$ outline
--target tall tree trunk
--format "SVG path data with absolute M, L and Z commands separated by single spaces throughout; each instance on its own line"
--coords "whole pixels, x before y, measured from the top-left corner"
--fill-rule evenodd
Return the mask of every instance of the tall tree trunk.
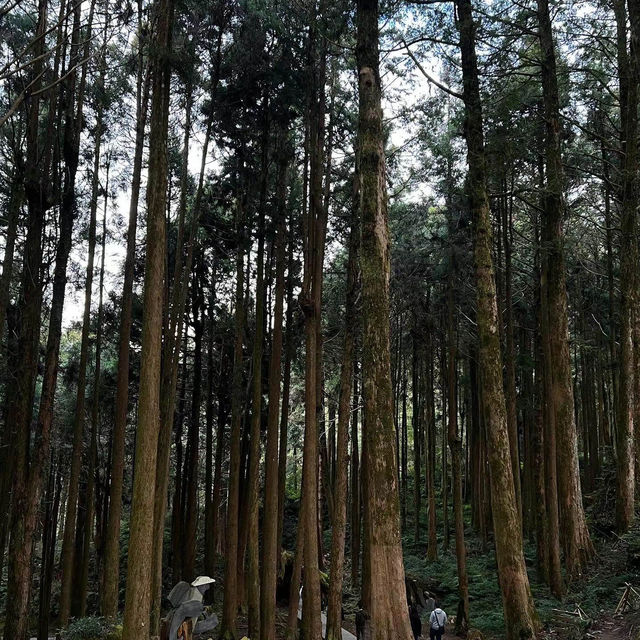
M 507 320 L 504 324 L 505 338 L 505 394 L 511 458 L 516 496 L 520 519 L 522 520 L 522 492 L 521 488 L 518 425 L 517 420 L 516 369 L 516 357 L 514 339 L 514 333 L 512 283 L 512 204 L 503 203 L 501 207 L 502 219 L 502 230 L 504 250 L 505 268 L 504 284 L 505 288 L 505 303 L 503 314 Z M 507 187 L 505 178 L 504 185 L 506 193 Z
M 225 640 L 236 640 L 236 621 L 238 602 L 237 583 L 238 529 L 240 490 L 241 435 L 243 402 L 243 349 L 244 317 L 244 198 L 239 194 L 236 215 L 237 252 L 236 257 L 236 279 L 234 325 L 234 353 L 232 387 L 232 404 L 230 446 L 229 481 L 227 507 L 226 538 L 223 611 L 221 625 L 221 637 Z
M 118 363 L 116 385 L 115 410 L 112 443 L 107 526 L 104 544 L 104 577 L 102 587 L 101 610 L 103 615 L 109 618 L 116 618 L 118 611 L 118 602 L 120 571 L 120 538 L 124 468 L 125 464 L 125 440 L 129 395 L 129 356 L 132 319 L 133 291 L 137 222 L 144 147 L 144 137 L 148 106 L 150 73 L 145 71 L 142 31 L 142 1 L 138 0 L 138 35 L 139 41 L 136 95 L 136 132 L 127 233 L 127 245 L 124 272 L 118 341 Z
M 454 297 L 455 293 L 456 264 L 455 247 L 453 236 L 454 230 L 453 211 L 449 210 L 450 263 L 449 267 L 447 293 L 447 348 L 448 352 L 447 385 L 448 407 L 449 405 L 447 435 L 451 456 L 453 495 L 453 505 L 455 528 L 455 536 L 459 602 L 456 619 L 456 632 L 465 631 L 469 625 L 469 592 L 466 562 L 466 551 L 464 535 L 464 524 L 462 478 L 462 439 L 458 432 L 457 409 L 457 344 Z
M 167 142 L 170 80 L 171 73 L 170 58 L 173 17 L 173 0 L 157 0 L 151 76 L 152 90 L 150 128 L 150 144 L 147 195 L 147 228 L 140 383 L 129 548 L 123 629 L 123 640 L 144 640 L 149 638 L 153 578 L 154 518 L 155 483 L 148 480 L 156 476 L 160 419 L 160 377 L 162 353 L 163 302 L 166 245 L 165 226 L 167 175 Z
M 81 581 L 79 589 L 80 603 L 80 616 L 85 618 L 89 578 L 89 569 L 90 551 L 93 540 L 95 518 L 96 514 L 94 499 L 96 485 L 97 447 L 99 412 L 101 372 L 102 327 L 103 319 L 103 299 L 106 237 L 107 233 L 107 213 L 109 182 L 109 159 L 107 163 L 104 191 L 104 206 L 101 247 L 101 256 L 99 282 L 99 300 L 96 326 L 95 363 L 93 385 L 93 394 L 91 408 L 91 427 L 90 444 L 87 469 L 86 502 L 86 510 L 82 558 L 80 575 Z
M 12 454 L 13 504 L 9 519 L 11 535 L 9 553 L 4 638 L 25 638 L 29 619 L 28 614 L 31 581 L 33 538 L 37 524 L 40 496 L 45 466 L 49 453 L 63 309 L 66 283 L 66 270 L 71 241 L 75 196 L 75 180 L 78 158 L 79 119 L 75 119 L 76 72 L 67 78 L 65 89 L 69 101 L 65 115 L 64 154 L 67 167 L 60 211 L 60 234 L 57 251 L 49 329 L 35 444 L 30 452 L 30 427 L 37 370 L 42 292 L 41 266 L 42 254 L 42 237 L 46 209 L 50 206 L 49 189 L 49 170 L 52 152 L 46 144 L 41 158 L 39 144 L 40 101 L 36 93 L 30 100 L 27 109 L 27 162 L 25 170 L 25 192 L 28 208 L 27 234 L 23 254 L 23 270 L 20 297 L 18 301 L 19 319 L 18 355 L 20 359 L 15 364 L 15 376 L 10 389 L 6 425 L 13 425 L 16 446 Z M 48 2 L 40 2 L 34 53 L 35 90 L 39 87 L 44 61 L 44 36 L 46 31 Z M 79 60 L 80 7 L 74 11 L 73 60 Z
M 295 353 L 294 326 L 293 316 L 294 308 L 293 288 L 294 282 L 294 228 L 293 219 L 291 217 L 288 238 L 287 281 L 286 338 L 285 355 L 282 389 L 282 395 L 280 423 L 280 432 L 278 458 L 278 486 L 277 549 L 282 550 L 282 540 L 284 520 L 284 508 L 286 497 L 286 479 L 288 444 L 288 425 L 290 402 L 291 374 L 291 366 Z
M 210 287 L 210 297 L 208 307 L 207 348 L 207 392 L 205 418 L 206 422 L 205 485 L 204 548 L 204 570 L 207 575 L 212 576 L 215 572 L 216 541 L 217 523 L 217 511 L 219 503 L 222 456 L 224 444 L 224 424 L 219 419 L 216 437 L 216 450 L 215 463 L 213 449 L 214 433 L 214 351 L 215 347 L 214 334 L 215 323 L 214 316 L 215 294 L 215 266 L 211 270 Z M 220 340 L 220 357 L 224 356 L 224 341 Z M 212 601 L 213 591 L 209 592 L 209 602 Z M 218 467 L 218 450 L 220 450 L 220 464 Z M 219 415 L 224 413 L 219 405 Z
M 443 549 L 448 550 L 450 538 L 449 525 L 449 505 L 448 496 L 449 492 L 448 469 L 447 442 L 447 429 L 448 415 L 451 409 L 448 403 L 448 398 L 445 393 L 447 374 L 447 355 L 445 347 L 441 345 L 441 358 L 442 392 L 441 398 L 442 406 L 442 438 L 441 442 L 442 462 L 442 478 L 441 489 L 443 516 Z M 435 465 L 435 455 L 434 457 L 434 467 Z
M 427 340 L 427 361 L 425 365 L 425 371 L 423 388 L 425 397 L 423 413 L 426 413 L 425 425 L 426 435 L 426 450 L 425 455 L 427 479 L 428 521 L 428 536 L 427 559 L 432 562 L 437 560 L 437 529 L 436 506 L 435 474 L 436 460 L 436 429 L 434 385 L 434 348 L 433 331 L 430 331 Z
M 99 179 L 101 152 L 103 110 L 100 104 L 98 110 L 94 154 L 88 238 L 88 252 L 85 283 L 85 295 L 76 399 L 73 426 L 73 437 L 70 472 L 61 555 L 61 569 L 62 573 L 61 586 L 59 623 L 64 629 L 68 624 L 71 611 L 72 597 L 75 582 L 73 573 L 74 565 L 81 560 L 76 555 L 74 540 L 77 517 L 83 454 L 86 413 L 86 383 L 89 354 L 90 320 L 95 254 L 98 200 L 100 184 Z
M 360 470 L 359 437 L 358 429 L 360 396 L 359 398 L 357 343 L 355 349 L 353 377 L 353 403 L 351 423 L 351 453 L 350 457 L 351 491 L 351 582 L 355 587 L 358 583 L 360 556 L 361 526 L 361 493 Z
M 304 221 L 304 271 L 300 303 L 304 315 L 305 337 L 305 421 L 302 484 L 302 509 L 304 534 L 303 557 L 304 570 L 303 587 L 302 640 L 314 640 L 321 635 L 318 535 L 319 446 L 318 408 L 321 404 L 319 374 L 322 370 L 318 348 L 320 341 L 322 273 L 327 216 L 323 201 L 322 187 L 324 132 L 326 47 L 323 41 L 318 45 L 318 29 L 315 17 L 309 35 L 309 72 L 311 76 L 309 100 L 309 144 L 310 152 L 309 205 Z
M 262 409 L 262 368 L 264 344 L 265 300 L 264 271 L 266 199 L 269 173 L 269 135 L 270 125 L 268 113 L 268 98 L 265 94 L 263 101 L 263 118 L 261 172 L 261 180 L 258 210 L 258 247 L 255 298 L 256 302 L 255 329 L 252 359 L 252 372 L 253 370 L 248 479 L 248 501 L 249 515 L 247 523 L 248 533 L 247 558 L 247 579 L 248 629 L 249 637 L 260 638 L 260 574 L 259 551 L 259 496 L 260 440 Z
M 49 640 L 49 626 L 51 614 L 51 588 L 53 580 L 55 560 L 55 545 L 62 484 L 62 477 L 58 464 L 54 464 L 52 459 L 49 468 L 49 485 L 47 490 L 45 516 L 43 527 L 43 543 L 41 572 L 39 588 L 39 611 L 37 640 Z
M 286 246 L 286 195 L 288 168 L 291 155 L 286 148 L 287 131 L 280 131 L 281 140 L 279 141 L 276 204 L 277 213 L 274 246 L 275 262 L 275 301 L 269 374 L 267 437 L 265 453 L 265 472 L 262 569 L 260 591 L 260 639 L 265 640 L 276 640 L 275 615 L 278 556 L 279 476 L 278 441 L 279 413 L 281 367 L 283 339 L 283 314 L 285 287 L 285 270 L 287 261 Z
M 421 402 L 425 399 L 420 397 L 421 381 L 420 370 L 421 372 L 421 349 L 419 343 L 420 339 L 417 318 L 414 318 L 413 345 L 412 372 L 412 398 L 413 406 L 412 417 L 413 439 L 414 465 L 414 541 L 417 545 L 420 537 L 420 521 L 421 495 L 420 491 L 421 483 L 421 464 L 420 453 L 421 449 L 420 418 L 425 414 L 421 407 Z
M 545 144 L 546 170 L 546 186 L 543 223 L 545 244 L 543 248 L 548 267 L 547 278 L 547 289 L 551 366 L 548 372 L 553 382 L 553 392 L 550 399 L 555 417 L 557 467 L 558 471 L 558 490 L 561 520 L 561 535 L 567 569 L 569 576 L 577 576 L 594 552 L 586 523 L 582 498 L 578 462 L 577 440 L 569 347 L 567 302 L 562 224 L 565 206 L 563 192 L 564 182 L 560 143 L 559 103 L 554 45 L 549 11 L 548 0 L 537 0 L 538 12 L 538 30 L 542 55 L 541 68 L 546 135 Z
M 482 402 L 487 430 L 493 520 L 499 579 L 501 589 L 507 640 L 519 640 L 536 637 L 539 627 L 539 622 L 531 594 L 522 547 L 522 534 L 518 515 L 510 452 L 502 374 L 502 368 L 494 271 L 491 252 L 491 227 L 487 185 L 482 113 L 475 46 L 475 28 L 470 0 L 456 0 L 458 9 L 465 112 L 465 132 L 469 170 L 468 177 L 468 188 L 474 228 L 474 252 L 477 295 L 477 317 L 479 344 L 479 367 L 482 371 L 481 384 Z
M 363 332 L 364 446 L 366 463 L 364 500 L 366 537 L 365 578 L 369 583 L 365 591 L 365 605 L 370 612 L 371 638 L 377 640 L 392 637 L 407 640 L 412 637 L 407 611 L 404 568 L 400 532 L 398 481 L 396 463 L 390 363 L 389 290 L 390 263 L 385 160 L 383 144 L 381 89 L 379 64 L 378 0 L 358 0 L 356 17 L 357 29 L 356 51 L 359 95 L 358 146 L 360 154 L 360 195 L 362 226 L 361 272 L 362 276 Z
M 0 337 L 4 332 L 5 323 L 10 294 L 10 285 L 12 280 L 14 255 L 20 212 L 24 198 L 24 189 L 23 185 L 24 175 L 24 171 L 21 167 L 17 167 L 14 172 L 12 182 L 10 199 L 7 208 L 7 226 L 3 259 L 2 266 L 2 274 L 0 277 Z M 4 546 L 2 546 L 2 553 L 4 550 Z
M 160 414 L 161 426 L 158 441 L 154 522 L 153 576 L 151 630 L 153 635 L 159 635 L 160 614 L 162 599 L 162 576 L 163 534 L 166 512 L 169 472 L 171 429 L 173 419 L 180 347 L 182 340 L 186 300 L 194 253 L 197 242 L 204 177 L 213 122 L 213 109 L 209 111 L 202 150 L 199 177 L 192 209 L 186 248 L 186 257 L 184 257 L 184 233 L 188 179 L 188 154 L 193 88 L 189 83 L 187 89 L 187 106 L 182 168 L 179 211 L 179 225 L 170 305 L 164 318 L 165 336 L 163 345 Z M 220 65 L 222 28 L 220 24 L 211 88 L 211 101 L 215 101 Z
M 544 450 L 544 470 L 546 519 L 548 523 L 547 541 L 548 547 L 547 555 L 549 584 L 552 592 L 558 598 L 562 596 L 565 589 L 561 572 L 559 507 L 557 463 L 557 444 L 556 415 L 554 411 L 554 405 L 551 344 L 549 333 L 549 317 L 550 311 L 548 298 L 549 265 L 545 255 L 542 255 L 542 271 L 540 288 L 541 292 L 541 318 L 540 327 L 543 355 L 543 377 L 544 397 L 541 401 L 543 405 L 543 426 L 544 432 L 542 439 Z
M 358 209 L 359 201 L 359 193 L 356 176 L 354 180 L 354 197 L 348 253 L 343 352 L 341 366 L 337 437 L 336 470 L 334 493 L 334 513 L 332 519 L 331 561 L 326 632 L 326 640 L 342 640 L 342 597 L 347 509 L 347 492 L 348 442 L 353 370 L 356 316 L 356 303 L 358 283 L 358 250 L 360 242 Z
M 634 518 L 635 461 L 634 446 L 634 369 L 633 346 L 634 322 L 637 304 L 637 229 L 636 212 L 638 201 L 637 161 L 638 157 L 638 89 L 635 50 L 629 55 L 627 49 L 627 24 L 624 0 L 615 0 L 614 5 L 617 27 L 617 45 L 622 139 L 621 144 L 623 153 L 620 234 L 620 272 L 625 275 L 620 280 L 620 338 L 616 443 L 617 467 L 616 521 L 618 531 L 624 534 L 630 527 Z M 632 38 L 632 46 L 637 44 Z
M 188 435 L 188 450 L 189 454 L 186 460 L 186 474 L 187 482 L 184 515 L 184 553 L 183 574 L 185 579 L 190 582 L 195 579 L 195 570 L 198 516 L 198 479 L 199 449 L 202 371 L 202 342 L 204 323 L 202 316 L 204 312 L 203 275 L 203 263 L 204 257 L 199 250 L 195 260 L 194 273 L 192 283 L 192 307 L 194 338 L 193 389 L 191 407 L 191 416 Z

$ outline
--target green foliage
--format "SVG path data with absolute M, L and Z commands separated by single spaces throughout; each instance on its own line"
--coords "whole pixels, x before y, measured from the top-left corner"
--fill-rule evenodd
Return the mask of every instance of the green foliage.
M 60 635 L 62 640 L 120 640 L 122 636 L 122 624 L 113 622 L 101 617 L 86 617 L 75 620 L 71 623 L 68 628 L 62 631 Z

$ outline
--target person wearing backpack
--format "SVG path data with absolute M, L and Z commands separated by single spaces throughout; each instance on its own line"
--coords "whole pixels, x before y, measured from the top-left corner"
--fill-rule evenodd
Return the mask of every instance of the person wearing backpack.
M 429 619 L 430 627 L 430 640 L 441 640 L 444 632 L 447 619 L 446 613 L 436 603 L 436 607 L 432 612 Z

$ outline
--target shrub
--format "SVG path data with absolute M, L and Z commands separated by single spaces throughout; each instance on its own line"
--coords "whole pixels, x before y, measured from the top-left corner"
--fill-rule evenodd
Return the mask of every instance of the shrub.
M 113 622 L 101 617 L 85 617 L 73 621 L 68 628 L 61 632 L 60 636 L 62 640 L 119 640 L 122 636 L 122 627 L 119 623 Z

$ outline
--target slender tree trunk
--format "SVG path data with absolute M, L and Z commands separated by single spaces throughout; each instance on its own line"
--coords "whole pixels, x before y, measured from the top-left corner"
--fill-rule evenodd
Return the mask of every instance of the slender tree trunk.
M 97 214 L 99 190 L 99 177 L 101 156 L 102 122 L 102 107 L 98 108 L 96 136 L 95 140 L 89 227 L 88 252 L 85 285 L 85 296 L 76 400 L 73 424 L 73 438 L 69 484 L 66 507 L 65 524 L 62 544 L 61 561 L 62 576 L 60 602 L 60 624 L 63 628 L 68 625 L 71 609 L 74 580 L 73 570 L 75 564 L 80 562 L 75 553 L 74 537 L 77 517 L 83 454 L 83 446 L 86 417 L 86 383 L 89 354 L 90 320 L 96 238 Z
M 116 386 L 115 411 L 112 441 L 109 492 L 109 507 L 106 530 L 104 552 L 104 576 L 102 588 L 101 610 L 104 616 L 114 619 L 117 615 L 120 572 L 120 539 L 124 469 L 125 465 L 125 436 L 127 420 L 129 395 L 129 355 L 132 320 L 133 291 L 137 222 L 144 147 L 144 135 L 147 116 L 150 73 L 144 69 L 142 29 L 142 1 L 138 1 L 139 40 L 136 100 L 136 133 L 127 234 L 127 248 L 124 269 L 124 273 L 118 342 L 118 362 Z
M 358 73 L 359 104 L 358 147 L 360 154 L 362 240 L 361 259 L 363 314 L 363 381 L 365 416 L 363 445 L 366 459 L 364 504 L 366 513 L 365 524 L 367 543 L 365 605 L 369 609 L 372 640 L 395 638 L 407 640 L 412 637 L 408 616 L 400 528 L 398 482 L 396 463 L 390 363 L 389 312 L 389 239 L 379 66 L 378 0 L 358 0 L 356 17 L 357 29 L 356 53 Z
M 53 580 L 55 561 L 55 545 L 62 484 L 62 476 L 58 465 L 52 461 L 49 470 L 49 486 L 47 491 L 45 517 L 43 528 L 43 539 L 42 560 L 39 595 L 39 614 L 37 640 L 48 640 L 49 634 L 49 626 L 51 614 L 51 588 Z
M 553 381 L 552 407 L 554 412 L 557 447 L 558 491 L 561 519 L 561 536 L 568 576 L 579 575 L 584 565 L 592 556 L 594 551 L 586 524 L 580 484 L 574 404 L 569 347 L 567 302 L 563 240 L 562 220 L 565 206 L 563 192 L 564 182 L 560 143 L 559 103 L 554 45 L 548 4 L 548 0 L 538 0 L 538 29 L 542 54 L 541 67 L 544 109 L 546 125 L 545 153 L 546 159 L 546 188 L 544 206 L 544 251 L 548 268 L 547 277 L 547 289 L 551 366 L 548 372 Z
M 299 595 L 304 557 L 305 531 L 302 525 L 304 522 L 304 512 L 306 505 L 301 498 L 299 511 L 295 553 L 290 586 L 287 622 L 285 633 L 286 640 L 293 640 L 297 637 L 298 623 Z
M 170 305 L 164 318 L 165 330 L 162 361 L 161 396 L 160 415 L 161 425 L 158 442 L 154 515 L 154 532 L 152 606 L 151 629 L 153 635 L 159 635 L 160 614 L 162 599 L 162 574 L 163 534 L 166 512 L 169 472 L 171 429 L 174 411 L 179 355 L 182 338 L 188 284 L 197 240 L 205 171 L 212 128 L 214 109 L 209 112 L 202 151 L 199 177 L 190 220 L 185 259 L 184 254 L 184 234 L 188 180 L 188 155 L 192 93 L 192 85 L 187 85 L 187 108 L 181 180 L 178 234 Z M 219 74 L 222 31 L 218 34 L 217 55 L 214 66 L 211 87 L 211 100 L 215 99 Z
M 156 476 L 160 419 L 160 377 L 162 352 L 163 300 L 166 243 L 165 236 L 165 222 L 167 175 L 167 139 L 171 67 L 169 62 L 173 19 L 173 0 L 158 0 L 152 49 L 154 54 L 151 70 L 152 85 L 150 143 L 147 194 L 147 229 L 140 383 L 129 547 L 123 630 L 123 640 L 148 640 L 152 599 L 154 544 L 154 505 L 156 485 L 148 479 Z
M 531 594 L 522 547 L 522 536 L 517 507 L 510 452 L 505 400 L 504 396 L 495 281 L 491 250 L 491 228 L 487 184 L 482 112 L 475 47 L 475 28 L 470 0 L 457 0 L 459 23 L 465 111 L 465 132 L 469 170 L 468 187 L 474 227 L 474 252 L 477 293 L 477 319 L 479 339 L 479 366 L 482 372 L 481 383 L 482 401 L 487 430 L 493 520 L 499 579 L 502 596 L 507 640 L 519 640 L 536 637 L 539 627 L 539 622 Z
M 288 239 L 287 289 L 286 334 L 285 359 L 282 387 L 282 397 L 280 423 L 280 433 L 278 459 L 278 486 L 277 549 L 281 551 L 284 520 L 284 508 L 286 497 L 286 481 L 288 438 L 288 427 L 291 380 L 291 364 L 295 354 L 294 327 L 293 319 L 294 301 L 293 295 L 294 273 L 294 228 L 293 221 L 291 218 Z
M 12 280 L 14 255 L 20 211 L 24 197 L 24 190 L 23 183 L 24 177 L 22 168 L 18 167 L 15 171 L 12 182 L 10 199 L 7 208 L 7 227 L 5 239 L 4 255 L 2 265 L 2 274 L 0 277 L 0 337 L 4 332 L 5 323 L 10 294 L 10 285 Z M 4 545 L 1 550 L 4 551 Z
M 421 361 L 421 349 L 419 343 L 420 338 L 417 318 L 414 319 L 412 373 L 412 394 L 413 408 L 412 417 L 413 439 L 414 463 L 414 541 L 417 545 L 420 537 L 420 525 L 421 495 L 420 491 L 421 483 L 421 465 L 420 452 L 421 448 L 420 419 L 424 412 L 421 408 L 421 403 L 424 399 L 420 397 L 421 381 L 420 377 Z
M 505 391 L 510 448 L 516 497 L 520 518 L 522 521 L 522 496 L 520 472 L 519 439 L 518 434 L 517 411 L 516 376 L 516 357 L 514 339 L 514 331 L 512 289 L 512 222 L 511 207 L 505 202 L 501 208 L 502 212 L 502 228 L 505 264 L 505 302 L 504 315 L 506 319 L 505 326 Z M 507 186 L 505 179 L 505 190 Z
M 243 352 L 244 310 L 244 202 L 239 195 L 236 213 L 237 250 L 236 259 L 236 277 L 234 331 L 234 358 L 232 384 L 232 403 L 228 497 L 227 502 L 226 545 L 225 558 L 223 614 L 221 624 L 221 638 L 228 640 L 236 640 L 236 621 L 238 602 L 237 584 L 238 572 L 238 528 L 240 493 L 241 438 L 243 394 Z
M 215 294 L 215 267 L 214 265 L 209 285 L 211 293 L 208 308 L 207 347 L 207 393 L 205 417 L 206 425 L 205 479 L 204 554 L 204 568 L 207 575 L 212 576 L 215 572 L 215 553 L 217 522 L 217 510 L 219 503 L 222 456 L 224 444 L 224 426 L 220 427 L 221 421 L 218 422 L 218 430 L 216 436 L 216 458 L 214 463 L 213 443 L 214 437 L 214 332 L 215 323 L 214 316 Z M 222 359 L 224 352 L 224 343 L 221 339 L 220 346 L 220 355 Z M 218 468 L 218 449 L 220 449 L 220 468 Z M 213 593 L 210 589 L 209 602 L 212 601 Z M 217 482 L 215 487 L 214 477 Z M 219 416 L 221 407 L 219 406 Z
M 442 480 L 441 489 L 443 516 L 443 549 L 448 550 L 450 538 L 449 525 L 449 502 L 448 498 L 449 490 L 448 467 L 447 442 L 447 431 L 446 426 L 448 422 L 448 415 L 451 409 L 448 403 L 448 398 L 445 393 L 447 374 L 447 355 L 445 347 L 443 345 L 441 349 L 442 403 L 442 437 L 441 441 L 442 463 Z M 434 457 L 434 467 L 435 465 L 435 455 Z
M 327 219 L 322 190 L 325 97 L 324 93 L 326 54 L 324 41 L 319 46 L 317 25 L 314 20 L 309 37 L 309 71 L 311 75 L 309 103 L 309 126 L 310 168 L 309 191 L 310 199 L 304 222 L 304 271 L 300 303 L 304 315 L 305 337 L 305 432 L 303 457 L 302 488 L 304 542 L 303 549 L 304 557 L 302 635 L 303 640 L 316 640 L 321 634 L 320 608 L 321 604 L 319 579 L 318 500 L 319 476 L 318 470 L 319 452 L 319 433 L 318 416 L 320 384 L 318 374 L 321 370 L 318 348 L 320 341 L 322 270 Z
M 425 371 L 423 388 L 425 397 L 423 413 L 426 413 L 425 427 L 427 437 L 425 454 L 427 478 L 428 520 L 428 536 L 427 559 L 432 562 L 437 560 L 437 529 L 436 506 L 435 476 L 436 458 L 436 430 L 433 361 L 434 357 L 433 335 L 431 331 L 427 340 L 427 361 L 425 365 Z
M 79 590 L 80 602 L 80 616 L 85 618 L 89 578 L 89 569 L 90 551 L 93 539 L 96 512 L 94 500 L 96 484 L 96 470 L 98 453 L 97 448 L 100 392 L 101 370 L 102 329 L 103 317 L 103 299 L 106 237 L 107 233 L 107 212 L 109 181 L 109 164 L 107 164 L 104 192 L 104 206 L 101 247 L 101 256 L 99 282 L 99 299 L 96 328 L 95 363 L 91 412 L 91 435 L 87 469 L 86 508 L 82 561 L 80 574 L 81 578 Z
M 64 151 L 67 169 L 60 211 L 60 236 L 56 254 L 56 262 L 46 355 L 35 444 L 30 452 L 30 426 L 37 369 L 42 291 L 41 269 L 43 232 L 45 213 L 49 205 L 49 167 L 51 150 L 45 145 L 43 158 L 39 154 L 39 99 L 33 95 L 27 110 L 27 165 L 25 171 L 25 191 L 28 207 L 27 235 L 23 255 L 23 270 L 20 297 L 18 301 L 19 320 L 18 352 L 20 359 L 15 365 L 15 376 L 10 389 L 6 425 L 13 425 L 16 446 L 12 452 L 13 504 L 9 520 L 11 535 L 10 541 L 4 638 L 25 638 L 29 620 L 28 613 L 32 565 L 31 559 L 45 465 L 49 455 L 53 409 L 66 279 L 66 268 L 71 242 L 75 195 L 74 185 L 78 158 L 78 121 L 74 119 L 76 76 L 74 72 L 69 77 L 65 87 L 70 102 L 65 113 Z M 44 35 L 46 28 L 48 4 L 40 2 L 33 65 L 37 89 L 43 62 Z M 72 41 L 73 46 L 72 59 L 77 60 L 80 53 L 78 49 L 80 17 L 79 8 L 73 13 L 77 32 Z M 0 554 L 4 552 L 4 542 Z
M 541 280 L 541 320 L 540 325 L 544 365 L 543 369 L 544 375 L 543 423 L 544 432 L 542 440 L 544 444 L 544 470 L 546 517 L 548 523 L 547 540 L 548 548 L 547 555 L 549 584 L 553 594 L 559 598 L 563 595 L 565 586 L 562 577 L 560 553 L 560 534 L 557 459 L 557 444 L 556 415 L 554 408 L 551 343 L 549 336 L 549 313 L 548 292 L 549 266 L 546 256 L 542 255 L 543 260 Z
M 342 640 L 342 597 L 347 509 L 347 492 L 348 442 L 353 370 L 356 316 L 356 304 L 358 281 L 358 249 L 360 244 L 358 211 L 359 193 L 357 186 L 354 187 L 354 201 L 349 242 L 345 312 L 345 333 L 341 366 L 337 437 L 336 470 L 334 493 L 334 512 L 332 520 L 331 562 L 326 633 L 326 640 Z
M 451 456 L 453 495 L 453 506 L 455 526 L 456 559 L 457 563 L 459 601 L 456 619 L 456 633 L 463 632 L 469 627 L 469 593 L 464 532 L 463 494 L 462 485 L 462 439 L 458 432 L 457 409 L 457 343 L 454 302 L 455 290 L 456 266 L 455 245 L 453 240 L 454 224 L 452 211 L 450 211 L 449 229 L 450 245 L 450 260 L 447 291 L 447 347 L 448 351 L 447 384 L 448 407 L 449 405 L 447 435 Z
M 287 131 L 281 131 L 279 144 L 276 204 L 277 214 L 274 247 L 276 265 L 275 270 L 275 301 L 269 379 L 267 427 L 267 440 L 265 454 L 265 473 L 262 569 L 260 591 L 261 600 L 260 607 L 260 636 L 262 640 L 276 640 L 275 616 L 278 557 L 279 475 L 278 444 L 279 410 L 282 349 L 283 343 L 283 314 L 285 287 L 285 270 L 287 261 L 286 248 L 286 218 L 285 213 L 288 166 L 290 161 L 290 154 L 285 147 Z
M 259 638 L 261 617 L 260 608 L 259 526 L 259 498 L 260 438 L 262 411 L 262 367 L 264 346 L 265 296 L 264 273 L 265 231 L 266 203 L 269 167 L 268 158 L 270 124 L 268 114 L 269 103 L 266 94 L 263 103 L 263 116 L 264 120 L 262 138 L 261 180 L 258 210 L 258 248 L 255 298 L 256 302 L 255 329 L 252 359 L 253 380 L 252 385 L 252 401 L 249 448 L 248 489 L 248 502 L 249 516 L 247 522 L 248 534 L 247 561 L 248 634 L 252 638 Z
M 221 542 L 224 538 L 223 532 L 224 518 L 221 523 L 221 507 L 223 495 L 223 460 L 225 449 L 226 435 L 225 435 L 230 409 L 230 395 L 227 384 L 232 375 L 230 366 L 233 354 L 229 352 L 226 341 L 222 340 L 220 347 L 220 359 L 218 389 L 217 393 L 218 399 L 218 410 L 217 417 L 218 421 L 216 439 L 216 455 L 214 469 L 212 506 L 213 516 L 212 524 L 213 540 L 216 550 L 222 547 Z
M 171 575 L 174 583 L 183 579 L 183 562 L 184 542 L 183 538 L 184 512 L 184 502 L 183 497 L 184 493 L 185 475 L 183 471 L 185 467 L 184 459 L 185 455 L 183 444 L 183 434 L 185 411 L 187 378 L 189 374 L 187 367 L 187 348 L 186 339 L 182 350 L 181 382 L 178 394 L 177 406 L 173 420 L 173 426 L 175 442 L 175 469 L 174 485 L 171 509 Z
M 634 447 L 634 369 L 633 346 L 634 322 L 637 304 L 637 226 L 638 182 L 637 178 L 638 140 L 638 90 L 635 52 L 629 55 L 627 49 L 627 23 L 624 0 L 615 0 L 614 5 L 617 27 L 618 64 L 623 158 L 622 164 L 620 262 L 620 272 L 625 275 L 620 280 L 620 338 L 616 442 L 617 466 L 616 521 L 618 532 L 626 532 L 632 524 L 634 517 L 635 462 Z M 636 44 L 632 38 L 632 46 Z
M 358 583 L 360 556 L 361 524 L 361 494 L 359 440 L 358 426 L 359 418 L 359 397 L 357 347 L 357 343 L 355 349 L 353 379 L 353 405 L 351 423 L 351 454 L 350 458 L 351 466 L 351 570 L 351 581 L 354 588 Z
M 203 255 L 199 250 L 195 260 L 195 265 L 192 288 L 192 307 L 194 338 L 193 386 L 191 409 L 191 417 L 188 435 L 188 450 L 189 454 L 186 460 L 186 476 L 187 482 L 184 515 L 184 553 L 183 574 L 186 580 L 190 582 L 196 578 L 195 571 L 198 517 L 198 477 L 200 422 L 202 374 L 202 338 L 204 323 L 202 316 L 204 312 L 203 275 Z

